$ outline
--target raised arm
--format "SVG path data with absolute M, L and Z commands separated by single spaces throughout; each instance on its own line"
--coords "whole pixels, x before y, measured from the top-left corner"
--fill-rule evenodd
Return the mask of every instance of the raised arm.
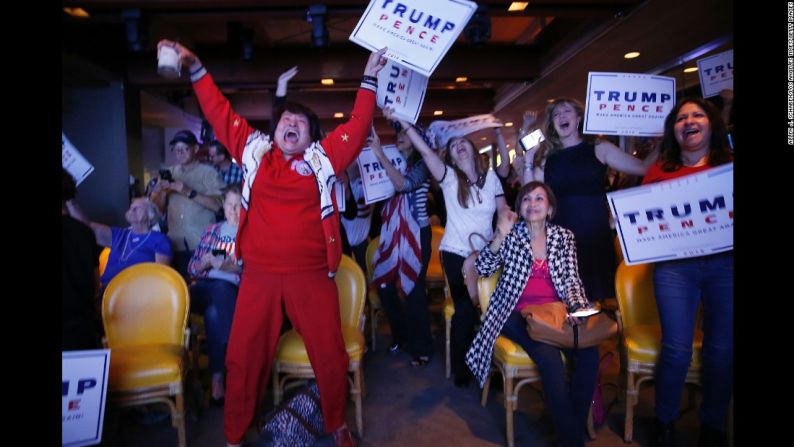
M 385 65 L 387 60 L 383 55 L 387 49 L 384 48 L 376 52 L 371 53 L 366 64 L 363 76 L 349 120 L 335 129 L 323 141 L 323 147 L 331 159 L 335 172 L 340 172 L 348 167 L 358 155 L 363 147 L 373 119 L 375 104 L 375 96 L 377 89 L 377 75 Z
M 78 205 L 74 200 L 68 200 L 66 204 L 67 211 L 71 217 L 89 226 L 94 232 L 97 244 L 106 247 L 110 247 L 112 243 L 112 231 L 110 227 L 99 223 L 90 221 L 85 215 Z
M 273 99 L 271 107 L 271 122 L 270 131 L 273 135 L 277 124 L 275 118 L 279 109 L 285 104 L 287 92 L 288 83 L 298 72 L 298 66 L 293 66 L 293 67 L 282 73 L 277 80 L 277 86 L 274 98 Z
M 544 173 L 543 166 L 534 166 L 534 159 L 536 154 L 539 149 L 539 145 L 536 145 L 525 153 L 524 158 L 524 166 L 521 185 L 525 185 L 531 181 L 544 181 Z
M 202 111 L 212 127 L 218 140 L 227 147 L 234 159 L 242 160 L 242 152 L 250 133 L 254 130 L 244 118 L 234 112 L 228 100 L 221 92 L 199 59 L 192 51 L 180 44 L 163 38 L 158 44 L 158 48 L 162 46 L 173 46 L 179 54 L 183 67 L 189 67 L 191 81 Z
M 616 171 L 622 172 L 627 174 L 643 176 L 646 172 L 653 160 L 647 162 L 647 165 L 641 160 L 633 156 L 622 151 L 621 149 L 610 142 L 604 140 L 597 143 L 595 147 L 595 152 L 597 157 L 600 161 Z
M 372 131 L 371 135 L 367 140 L 372 151 L 386 171 L 387 175 L 397 191 L 402 191 L 405 182 L 405 178 L 403 174 L 391 164 L 391 162 L 384 152 L 379 138 L 375 130 L 374 126 L 372 126 Z
M 411 124 L 392 115 L 392 109 L 388 108 L 384 108 L 384 114 L 388 120 L 399 122 L 403 129 L 406 129 L 406 134 L 411 141 L 415 149 L 419 151 L 431 175 L 438 181 L 442 180 L 446 168 L 443 161 L 436 152 L 431 149 L 419 134 L 418 130 Z
M 496 167 L 496 172 L 501 178 L 505 178 L 509 175 L 510 167 L 510 161 L 508 152 L 506 147 L 505 140 L 500 128 L 496 127 L 494 131 L 496 135 L 498 150 L 500 157 L 500 163 Z

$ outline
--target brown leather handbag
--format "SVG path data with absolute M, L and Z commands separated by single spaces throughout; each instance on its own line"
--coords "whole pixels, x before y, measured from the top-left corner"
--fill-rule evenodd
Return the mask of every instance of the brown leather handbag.
M 562 348 L 572 349 L 592 347 L 617 334 L 617 322 L 604 313 L 600 312 L 584 319 L 584 323 L 572 326 L 566 319 L 567 313 L 566 305 L 560 301 L 538 305 L 528 305 L 521 310 L 521 314 L 526 318 L 528 335 L 534 340 Z

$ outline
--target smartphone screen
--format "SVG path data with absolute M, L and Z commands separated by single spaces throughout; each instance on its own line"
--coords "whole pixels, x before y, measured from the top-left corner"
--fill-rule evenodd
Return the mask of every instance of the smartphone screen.
M 532 132 L 528 134 L 521 138 L 520 143 L 525 152 L 529 150 L 541 142 L 545 139 L 540 129 L 537 129 Z

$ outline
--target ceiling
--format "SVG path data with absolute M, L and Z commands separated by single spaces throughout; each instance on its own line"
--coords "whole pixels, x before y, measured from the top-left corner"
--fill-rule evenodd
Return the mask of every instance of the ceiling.
M 63 7 L 82 7 L 90 14 L 90 18 L 74 18 L 64 13 L 62 46 L 65 60 L 82 59 L 142 90 L 196 115 L 200 114 L 187 80 L 168 81 L 156 75 L 155 43 L 162 38 L 177 39 L 199 55 L 237 111 L 255 125 L 264 126 L 270 117 L 272 93 L 279 74 L 296 64 L 300 72 L 289 84 L 289 97 L 314 109 L 327 129 L 335 125 L 334 112 L 349 112 L 368 52 L 347 39 L 367 5 L 368 1 L 210 0 L 64 0 Z M 518 127 L 524 109 L 542 109 L 547 98 L 564 95 L 584 98 L 587 71 L 673 72 L 686 62 L 686 53 L 700 47 L 700 53 L 732 47 L 732 2 L 708 0 L 533 0 L 523 12 L 507 12 L 509 1 L 478 1 L 482 14 L 490 20 L 490 38 L 478 44 L 471 39 L 476 32 L 465 30 L 431 77 L 420 121 L 451 119 L 493 112 L 506 121 L 515 121 Z M 307 9 L 313 4 L 325 4 L 329 46 L 311 47 L 312 24 L 307 22 Z M 64 84 L 93 82 L 97 72 L 78 69 L 75 63 L 64 64 Z M 160 125 L 161 115 L 142 106 L 142 122 L 146 125 Z M 641 57 L 628 62 L 621 55 L 630 50 L 642 51 Z M 321 86 L 320 78 L 334 78 L 334 86 Z M 242 60 L 245 45 L 251 52 L 251 60 Z M 437 109 L 444 111 L 442 116 L 432 116 Z M 386 124 L 379 119 L 378 127 L 385 130 Z M 468 78 L 465 82 L 455 82 L 461 76 Z M 140 46 L 133 50 L 131 41 Z

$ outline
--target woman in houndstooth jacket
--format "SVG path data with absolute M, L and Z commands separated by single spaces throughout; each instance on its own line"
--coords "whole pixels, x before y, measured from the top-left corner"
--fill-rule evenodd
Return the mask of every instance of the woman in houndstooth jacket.
M 494 239 L 487 249 L 482 250 L 476 262 L 477 274 L 488 277 L 501 267 L 503 271 L 489 304 L 482 326 L 466 356 L 466 362 L 483 387 L 489 371 L 494 342 L 500 333 L 520 345 L 535 362 L 541 375 L 544 395 L 554 426 L 563 446 L 584 446 L 584 428 L 594 389 L 598 364 L 598 347 L 582 348 L 575 350 L 563 349 L 531 339 L 526 331 L 526 322 L 520 311 L 527 305 L 542 304 L 559 300 L 565 303 L 570 313 L 590 306 L 579 276 L 574 236 L 571 231 L 547 222 L 554 215 L 556 200 L 550 188 L 542 182 L 533 181 L 522 187 L 518 194 L 515 207 L 519 212 L 519 221 L 514 224 L 516 214 L 508 210 L 500 214 Z M 570 383 L 566 383 L 566 373 L 561 356 L 561 351 L 575 368 L 570 374 Z M 571 324 L 579 324 L 578 319 L 568 316 Z

